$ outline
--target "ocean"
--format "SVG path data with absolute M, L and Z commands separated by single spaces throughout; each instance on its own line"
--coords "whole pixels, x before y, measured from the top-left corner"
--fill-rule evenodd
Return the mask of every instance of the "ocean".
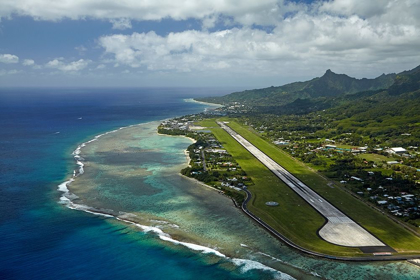
M 234 206 L 229 199 L 178 174 L 179 169 L 187 163 L 184 151 L 191 142 L 188 138 L 157 135 L 156 128 L 160 120 L 204 111 L 206 105 L 185 101 L 189 98 L 227 93 L 230 89 L 157 88 L 69 89 L 0 89 L 0 279 L 320 279 L 419 279 L 420 268 L 404 262 L 382 263 L 342 263 L 309 257 L 289 248 L 254 224 Z M 72 179 L 71 184 L 62 184 Z

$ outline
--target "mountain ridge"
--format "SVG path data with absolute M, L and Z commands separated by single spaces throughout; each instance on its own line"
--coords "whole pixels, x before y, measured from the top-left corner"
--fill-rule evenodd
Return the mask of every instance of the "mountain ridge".
M 374 79 L 357 79 L 344 74 L 337 74 L 328 69 L 323 76 L 306 81 L 295 82 L 275 87 L 274 86 L 266 88 L 241 91 L 232 93 L 221 97 L 215 97 L 197 98 L 198 101 L 202 101 L 226 105 L 231 103 L 238 102 L 245 105 L 254 106 L 271 106 L 275 105 L 279 106 L 288 104 L 300 99 L 310 99 L 324 97 L 338 97 L 348 94 L 352 94 L 363 91 L 369 91 L 373 90 L 386 89 L 393 85 L 397 76 L 395 73 L 389 74 L 383 74 Z

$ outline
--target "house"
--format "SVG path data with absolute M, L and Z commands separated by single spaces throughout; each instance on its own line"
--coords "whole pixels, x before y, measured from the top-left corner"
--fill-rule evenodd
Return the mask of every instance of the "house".
M 338 147 L 334 145 L 325 145 L 325 148 L 328 149 L 335 149 Z M 328 140 L 327 138 L 326 140 Z
M 401 155 L 402 154 L 407 153 L 407 150 L 401 147 L 393 147 L 395 148 L 391 148 L 387 150 L 387 152 L 393 154 L 397 154 Z
M 354 180 L 363 182 L 363 179 L 353 176 L 349 177 Z
M 286 141 L 281 141 L 277 140 L 273 142 L 275 145 L 287 145 L 290 143 Z
M 222 149 L 209 149 L 208 152 L 213 153 L 226 154 L 227 152 L 226 150 Z

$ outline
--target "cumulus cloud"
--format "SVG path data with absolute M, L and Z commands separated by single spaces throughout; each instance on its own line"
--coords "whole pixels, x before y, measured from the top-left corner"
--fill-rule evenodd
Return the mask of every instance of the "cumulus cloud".
M 84 56 L 88 49 L 82 45 L 79 46 L 75 47 L 74 49 L 78 51 L 79 55 Z
M 13 75 L 21 72 L 22 71 L 14 70 L 8 70 L 8 71 L 3 69 L 1 70 L 0 71 L 0 76 Z
M 132 27 L 132 25 L 130 20 L 126 18 L 121 18 L 119 19 L 111 19 L 110 21 L 113 25 L 113 27 L 111 28 L 120 30 L 131 29 Z
M 307 68 L 315 65 L 326 69 L 336 65 L 344 70 L 350 64 L 360 68 L 363 64 L 395 62 L 395 58 L 401 58 L 400 63 L 406 63 L 420 58 L 420 30 L 413 26 L 372 23 L 368 20 L 354 15 L 347 17 L 337 16 L 329 14 L 311 15 L 304 13 L 300 13 L 286 19 L 269 32 L 259 29 L 248 27 L 235 28 L 212 32 L 191 30 L 160 36 L 154 32 L 125 35 L 120 34 L 101 37 L 99 43 L 112 58 L 117 63 L 135 68 L 142 67 L 155 71 L 168 70 L 182 72 L 228 69 L 232 71 L 253 73 L 258 70 L 262 73 L 279 73 L 279 66 L 285 66 L 295 64 L 295 67 Z
M 38 20 L 87 19 L 98 19 L 111 22 L 114 30 L 132 28 L 131 23 L 135 21 L 168 19 L 179 20 L 195 19 L 201 23 L 202 30 L 186 30 L 161 36 L 154 32 L 125 34 L 116 34 L 100 37 L 98 42 L 105 52 L 102 63 L 113 65 L 107 68 L 108 72 L 115 67 L 124 66 L 147 69 L 153 71 L 236 73 L 251 75 L 289 75 L 291 70 L 313 76 L 314 69 L 326 69 L 331 68 L 336 71 L 357 73 L 361 76 L 372 76 L 371 71 L 403 70 L 413 66 L 413 62 L 420 60 L 420 0 L 344 0 L 314 1 L 311 5 L 300 1 L 278 0 L 220 0 L 216 1 L 200 0 L 129 0 L 121 1 L 107 0 L 95 1 L 89 0 L 67 1 L 35 0 L 2 0 L 0 4 L 0 17 L 29 16 Z M 45 66 L 63 71 L 77 71 L 86 67 L 89 61 L 81 60 L 68 63 L 61 59 L 49 61 Z M 97 69 L 104 69 L 100 64 Z
M 18 63 L 19 61 L 19 57 L 15 55 L 9 54 L 0 54 L 0 63 L 4 63 L 9 64 Z
M 90 62 L 90 60 L 86 60 L 82 59 L 68 63 L 65 63 L 61 58 L 59 59 L 55 59 L 46 63 L 46 67 L 60 70 L 64 72 L 76 72 L 81 70 L 87 67 Z
M 31 59 L 25 59 L 22 63 L 22 65 L 27 66 L 31 66 L 35 65 L 35 61 Z
M 65 18 L 76 19 L 94 18 L 95 19 L 117 19 L 121 23 L 122 18 L 127 24 L 129 20 L 160 20 L 166 18 L 171 18 L 177 20 L 185 20 L 191 18 L 203 19 L 213 14 L 223 14 L 237 18 L 244 23 L 257 20 L 263 22 L 267 22 L 270 15 L 274 14 L 279 5 L 282 5 L 283 1 L 271 0 L 244 0 L 240 1 L 234 0 L 215 1 L 201 0 L 181 0 L 177 1 L 169 0 L 129 0 L 121 1 L 107 0 L 95 1 L 89 0 L 67 1 L 33 0 L 4 0 L 0 2 L 0 17 L 9 17 L 14 15 L 29 16 L 41 20 L 50 20 L 57 21 Z

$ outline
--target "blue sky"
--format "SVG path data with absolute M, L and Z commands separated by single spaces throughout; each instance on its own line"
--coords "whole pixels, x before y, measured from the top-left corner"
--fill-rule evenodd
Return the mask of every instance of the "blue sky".
M 58 1 L 38 0 L 1 0 L 0 5 L 0 86 L 200 86 L 225 86 L 262 87 L 281 84 L 321 76 L 327 69 L 357 77 L 375 77 L 383 73 L 397 72 L 413 68 L 420 64 L 420 1 L 414 0 L 343 0 L 321 1 L 253 0 L 188 1 L 152 0 L 129 0 L 123 1 L 101 0 Z

